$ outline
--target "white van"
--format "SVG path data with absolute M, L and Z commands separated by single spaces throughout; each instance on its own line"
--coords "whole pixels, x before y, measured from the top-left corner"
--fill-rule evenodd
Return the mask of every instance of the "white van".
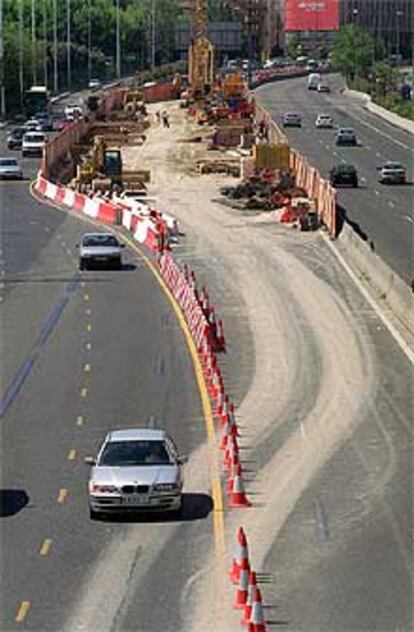
M 43 149 L 47 141 L 47 137 L 42 132 L 28 132 L 23 136 L 22 145 L 22 156 L 38 155 L 42 155 Z
M 307 87 L 308 85 L 308 90 L 317 90 L 319 84 L 321 80 L 321 75 L 318 73 L 312 73 L 308 75 Z

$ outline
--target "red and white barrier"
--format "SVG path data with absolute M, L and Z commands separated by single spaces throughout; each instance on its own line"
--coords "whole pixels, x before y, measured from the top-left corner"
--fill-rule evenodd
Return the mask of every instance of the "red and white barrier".
M 108 224 L 116 224 L 120 222 L 133 234 L 133 238 L 153 252 L 162 252 L 168 245 L 167 229 L 165 223 L 158 214 L 154 217 L 140 215 L 129 210 L 116 203 L 104 199 L 98 196 L 89 197 L 62 185 L 51 183 L 39 174 L 35 186 L 36 191 L 48 199 L 65 206 L 71 209 Z

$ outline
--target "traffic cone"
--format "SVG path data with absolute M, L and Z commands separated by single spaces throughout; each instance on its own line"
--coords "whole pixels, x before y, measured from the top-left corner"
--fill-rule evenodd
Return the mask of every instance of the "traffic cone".
M 253 602 L 255 595 L 255 591 L 257 587 L 256 577 L 256 573 L 254 571 L 250 571 L 249 575 L 248 590 L 248 594 L 241 621 L 242 624 L 248 624 L 250 620 L 252 610 Z
M 226 349 L 226 345 L 223 328 L 223 321 L 220 319 L 218 319 L 216 325 L 216 336 L 217 350 L 220 351 L 225 351 Z
M 236 476 L 241 476 L 241 466 L 238 455 L 236 454 L 233 461 L 231 468 L 227 486 L 226 491 L 227 495 L 231 495 L 234 490 L 234 481 Z
M 241 475 L 235 475 L 234 482 L 233 491 L 231 495 L 230 500 L 229 506 L 234 508 L 238 508 L 247 507 L 251 506 L 251 502 L 247 499 L 246 494 L 244 488 L 243 479 Z
M 228 439 L 230 431 L 230 425 L 231 424 L 227 423 L 222 427 L 222 433 L 220 443 L 220 449 L 224 450 L 227 447 Z
M 247 599 L 248 589 L 248 581 L 249 571 L 246 569 L 242 569 L 240 572 L 238 586 L 236 593 L 235 602 L 233 605 L 234 608 L 244 608 Z
M 253 632 L 266 632 L 265 620 L 264 619 L 262 602 L 260 589 L 256 587 L 254 592 L 254 596 L 252 605 L 252 609 L 250 618 L 249 623 L 253 624 Z
M 223 409 L 224 403 L 224 393 L 221 387 L 221 385 L 219 385 L 219 389 L 217 399 L 216 405 L 216 409 L 217 415 L 221 417 Z
M 250 567 L 248 557 L 248 546 L 246 537 L 243 528 L 239 527 L 236 538 L 236 551 L 234 559 L 233 557 L 232 567 L 229 573 L 230 580 L 235 584 L 238 583 L 241 570 L 250 570 Z
M 230 471 L 232 463 L 233 463 L 236 456 L 239 452 L 236 438 L 230 434 L 228 438 L 224 458 L 224 464 L 227 471 Z
M 224 426 L 228 418 L 229 408 L 229 399 L 228 395 L 225 395 L 223 404 L 222 409 L 220 422 L 222 427 Z

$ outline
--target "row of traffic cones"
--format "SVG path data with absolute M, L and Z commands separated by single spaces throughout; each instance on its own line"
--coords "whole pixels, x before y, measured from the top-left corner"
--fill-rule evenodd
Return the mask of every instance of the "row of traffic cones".
M 225 392 L 224 384 L 217 358 L 206 338 L 200 353 L 204 374 L 213 409 L 219 421 L 221 432 L 219 445 L 224 454 L 224 468 L 227 475 L 227 483 L 226 492 L 229 497 L 229 506 L 235 508 L 247 507 L 252 506 L 246 495 L 243 479 L 242 468 L 239 456 L 238 438 L 240 434 L 236 420 L 234 406 Z
M 235 599 L 233 607 L 242 610 L 241 625 L 246 626 L 247 632 L 265 632 L 266 629 L 264 617 L 261 592 L 257 585 L 256 573 L 251 569 L 249 560 L 247 540 L 244 530 L 240 526 L 236 536 L 236 549 L 229 575 L 231 582 L 237 585 Z
M 208 292 L 204 286 L 199 291 L 197 287 L 196 277 L 194 271 L 190 271 L 187 265 L 185 263 L 183 271 L 186 280 L 193 289 L 196 299 L 205 317 L 208 324 L 208 332 L 209 342 L 215 352 L 226 352 L 226 342 L 224 332 L 223 321 L 217 318 L 215 312 L 215 308 L 210 305 Z

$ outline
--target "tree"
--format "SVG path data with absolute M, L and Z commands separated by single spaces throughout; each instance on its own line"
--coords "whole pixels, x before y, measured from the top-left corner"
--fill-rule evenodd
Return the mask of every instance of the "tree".
M 332 62 L 335 69 L 343 74 L 348 80 L 354 80 L 356 76 L 361 75 L 368 69 L 372 67 L 374 61 L 375 45 L 374 39 L 370 34 L 351 24 L 341 29 L 335 42 L 332 53 Z

